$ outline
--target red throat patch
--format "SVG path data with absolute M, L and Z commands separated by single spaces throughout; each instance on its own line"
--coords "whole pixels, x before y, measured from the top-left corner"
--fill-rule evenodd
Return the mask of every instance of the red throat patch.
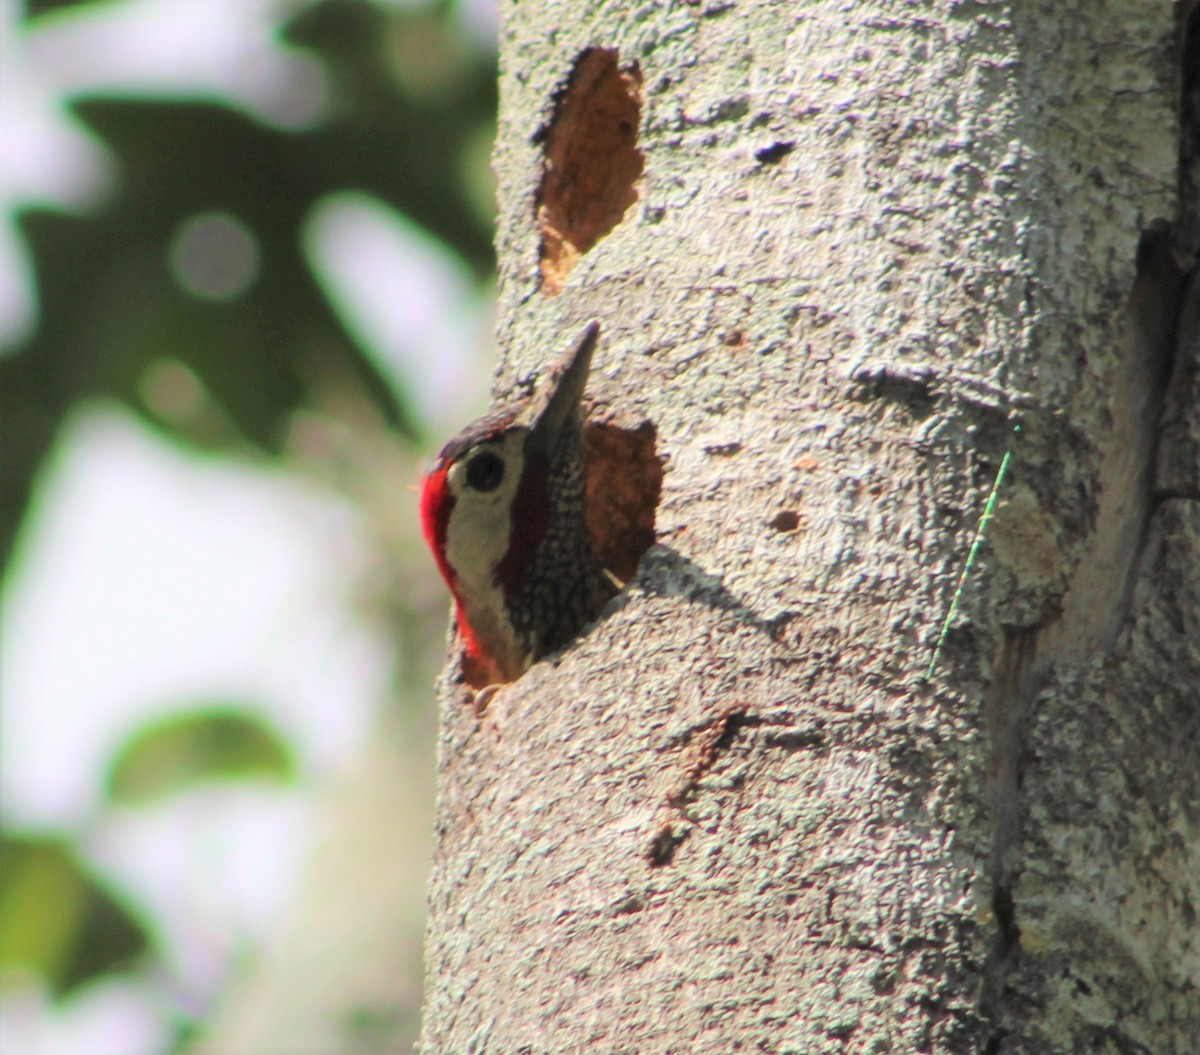
M 454 499 L 449 490 L 447 477 L 449 467 L 442 465 L 423 478 L 419 507 L 422 532 L 443 577 L 452 590 L 454 581 L 453 571 L 445 560 L 445 554 L 450 514 L 454 505 Z
M 465 644 L 468 656 L 477 661 L 482 659 L 481 649 L 473 631 L 468 622 L 456 589 L 456 575 L 446 559 L 448 527 L 455 500 L 449 489 L 448 480 L 449 465 L 442 465 L 423 478 L 419 508 L 422 532 L 436 562 L 442 576 L 454 597 L 457 626 Z

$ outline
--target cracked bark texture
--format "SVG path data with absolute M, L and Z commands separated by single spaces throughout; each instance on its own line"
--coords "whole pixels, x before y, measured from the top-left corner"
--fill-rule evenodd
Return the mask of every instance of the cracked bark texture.
M 500 188 L 501 394 L 519 389 L 592 317 L 603 325 L 591 388 L 597 417 L 624 428 L 652 421 L 665 467 L 655 544 L 628 588 L 578 641 L 495 694 L 480 717 L 445 677 L 423 1049 L 424 1053 L 1038 1053 L 1193 1055 L 1200 1047 L 1200 430 L 1190 133 L 1190 7 L 1165 2 L 572 4 L 503 2 Z M 640 93 L 639 165 L 636 202 L 545 289 L 537 218 L 547 138 L 572 73 L 591 49 L 604 49 Z M 1012 448 L 1001 501 L 932 678 L 923 677 L 1000 460 Z

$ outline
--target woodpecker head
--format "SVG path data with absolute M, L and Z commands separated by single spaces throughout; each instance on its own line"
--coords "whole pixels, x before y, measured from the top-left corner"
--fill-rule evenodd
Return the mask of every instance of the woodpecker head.
M 491 413 L 464 429 L 442 449 L 433 468 L 423 480 L 420 509 L 423 531 L 440 570 L 454 597 L 457 621 L 469 662 L 486 682 L 514 681 L 536 659 L 568 643 L 615 592 L 613 581 L 596 558 L 587 536 L 584 484 L 584 456 L 581 401 L 600 327 L 593 322 L 526 403 Z

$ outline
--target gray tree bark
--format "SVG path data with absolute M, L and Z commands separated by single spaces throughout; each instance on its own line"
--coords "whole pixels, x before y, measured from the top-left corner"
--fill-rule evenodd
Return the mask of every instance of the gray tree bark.
M 565 4 L 528 0 L 503 4 L 500 205 L 502 396 L 516 393 L 593 317 L 603 325 L 593 384 L 593 436 L 631 437 L 625 464 L 597 439 L 593 499 L 604 511 L 655 506 L 654 540 L 627 589 L 577 642 L 493 695 L 482 715 L 466 702 L 453 660 L 442 685 L 439 799 L 422 1050 L 427 1054 L 768 1052 L 1193 1053 L 1200 1050 L 1200 420 L 1190 310 L 1181 310 L 1196 245 L 1188 71 L 1200 56 L 1183 10 L 1164 2 L 790 3 Z M 1009 451 L 999 503 L 932 672 L 927 672 L 989 492 Z M 663 487 L 621 485 L 660 461 Z

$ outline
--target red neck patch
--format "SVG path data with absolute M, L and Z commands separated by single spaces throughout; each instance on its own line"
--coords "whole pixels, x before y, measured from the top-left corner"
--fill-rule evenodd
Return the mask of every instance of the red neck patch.
M 450 515 L 456 501 L 450 492 L 447 479 L 449 466 L 443 463 L 423 479 L 419 507 L 422 532 L 443 577 L 452 590 L 454 586 L 454 574 L 445 556 Z
M 457 590 L 455 573 L 446 556 L 449 520 L 456 501 L 450 491 L 447 478 L 451 463 L 445 462 L 423 479 L 419 508 L 422 532 L 440 571 L 454 598 L 457 624 L 469 657 L 477 661 L 483 661 L 482 649 L 468 620 Z

